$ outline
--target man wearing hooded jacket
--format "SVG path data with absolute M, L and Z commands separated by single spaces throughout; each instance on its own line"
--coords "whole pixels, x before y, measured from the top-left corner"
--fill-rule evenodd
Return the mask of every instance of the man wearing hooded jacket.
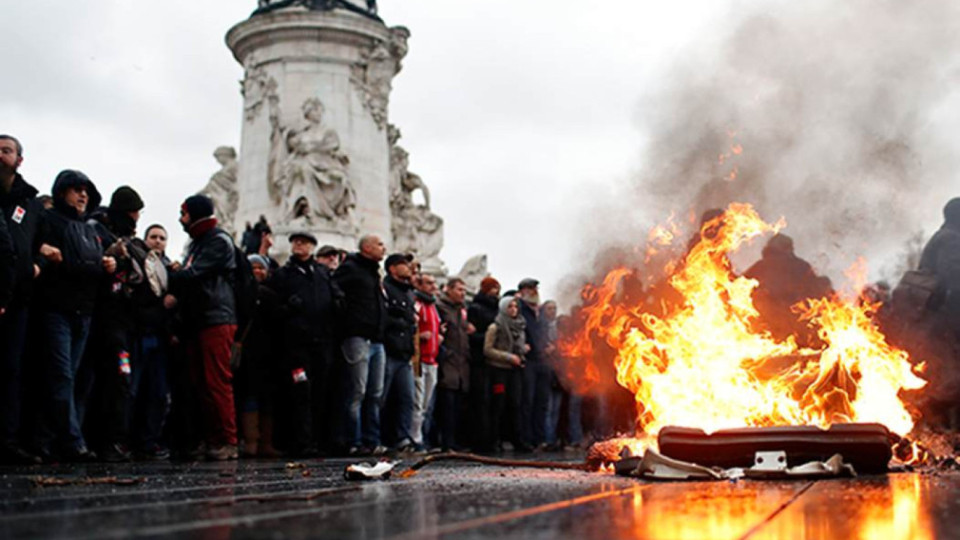
M 21 401 L 21 377 L 31 294 L 36 271 L 33 259 L 34 240 L 43 208 L 36 198 L 37 190 L 26 182 L 17 171 L 23 160 L 23 150 L 19 141 L 10 135 L 0 135 L 0 223 L 7 231 L 10 244 L 9 258 L 0 273 L 7 272 L 6 277 L 0 276 L 0 289 L 6 279 L 7 293 L 0 290 L 0 377 L 0 463 L 19 464 L 37 463 L 40 459 L 23 450 L 20 429 Z
M 188 360 L 194 384 L 199 391 L 204 420 L 208 459 L 219 461 L 236 459 L 238 454 L 235 410 L 230 363 L 231 349 L 237 328 L 236 301 L 231 281 L 237 266 L 236 249 L 229 235 L 217 227 L 212 199 L 202 195 L 195 195 L 187 198 L 181 206 L 180 223 L 192 240 L 183 265 L 174 265 L 169 277 L 171 290 L 179 303 Z
M 88 408 L 97 412 L 95 419 L 100 430 L 98 453 L 102 460 L 111 462 L 130 461 L 128 436 L 130 410 L 132 405 L 134 369 L 139 369 L 135 355 L 134 322 L 137 316 L 132 291 L 146 280 L 143 263 L 146 257 L 145 246 L 134 241 L 137 223 L 144 204 L 138 193 L 128 186 L 120 186 L 112 195 L 107 210 L 94 213 L 91 218 L 107 254 L 117 259 L 117 268 L 102 281 L 91 326 L 91 339 L 85 356 L 93 373 L 98 391 L 93 394 L 98 401 Z
M 88 208 L 98 208 L 101 198 L 92 181 L 80 171 L 64 170 L 57 176 L 52 189 L 53 208 L 45 212 L 39 226 L 37 242 L 40 246 L 37 260 L 40 270 L 36 291 L 46 351 L 45 376 L 48 387 L 46 419 L 41 430 L 39 446 L 42 453 L 47 454 L 54 450 L 52 443 L 56 442 L 61 457 L 69 461 L 92 461 L 97 456 L 88 449 L 82 433 L 78 410 L 84 406 L 75 399 L 75 378 L 86 346 L 99 283 L 106 274 L 116 270 L 116 259 L 104 255 L 104 248 L 95 230 L 84 221 Z

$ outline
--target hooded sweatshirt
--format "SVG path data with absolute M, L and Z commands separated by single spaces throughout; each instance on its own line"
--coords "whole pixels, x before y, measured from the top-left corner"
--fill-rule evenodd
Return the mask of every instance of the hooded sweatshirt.
M 920 269 L 926 270 L 937 275 L 946 293 L 944 308 L 951 320 L 951 324 L 955 330 L 960 331 L 960 198 L 955 198 L 948 202 L 944 209 L 944 222 L 940 229 L 933 235 L 923 250 L 919 264 Z
M 54 207 L 44 212 L 37 235 L 36 245 L 47 244 L 60 250 L 63 258 L 62 262 L 54 263 L 38 255 L 37 263 L 42 270 L 36 284 L 38 303 L 44 310 L 68 314 L 89 315 L 93 312 L 100 280 L 104 275 L 102 264 L 104 246 L 94 227 L 85 222 L 86 213 L 81 214 L 74 208 L 66 204 L 65 193 L 69 187 L 85 186 L 88 196 L 87 209 L 96 209 L 100 205 L 101 197 L 91 180 L 80 171 L 66 170 L 58 174 L 52 189 Z
M 522 300 L 509 296 L 501 299 L 499 303 L 499 311 L 494 323 L 489 326 L 485 334 L 484 345 L 484 355 L 488 364 L 494 367 L 505 369 L 512 369 L 516 367 L 511 361 L 511 356 L 515 355 L 523 359 L 526 354 L 526 321 L 523 316 L 518 313 L 516 317 L 510 317 L 506 311 L 512 302 L 521 302 Z

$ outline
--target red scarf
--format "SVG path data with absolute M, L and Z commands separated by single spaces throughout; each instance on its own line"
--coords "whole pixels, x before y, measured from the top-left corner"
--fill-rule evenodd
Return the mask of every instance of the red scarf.
M 217 226 L 218 223 L 216 218 L 212 216 L 208 217 L 202 218 L 189 225 L 188 235 L 193 239 L 197 239 Z

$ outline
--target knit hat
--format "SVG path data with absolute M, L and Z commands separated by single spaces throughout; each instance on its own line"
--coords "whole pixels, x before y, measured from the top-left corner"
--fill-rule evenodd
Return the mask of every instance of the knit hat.
M 115 212 L 134 212 L 143 209 L 144 204 L 138 193 L 132 188 L 128 186 L 121 186 L 114 191 L 111 197 L 109 209 Z
M 268 270 L 270 269 L 270 265 L 268 260 L 264 257 L 258 254 L 251 254 L 246 257 L 251 264 L 252 265 L 257 264 Z
M 491 276 L 486 276 L 480 283 L 480 293 L 488 295 L 495 289 L 500 289 L 501 285 L 498 280 L 497 280 Z
M 200 219 L 212 216 L 214 213 L 214 206 L 213 202 L 208 196 L 197 194 L 187 198 L 180 207 L 190 215 L 191 222 L 195 222 Z

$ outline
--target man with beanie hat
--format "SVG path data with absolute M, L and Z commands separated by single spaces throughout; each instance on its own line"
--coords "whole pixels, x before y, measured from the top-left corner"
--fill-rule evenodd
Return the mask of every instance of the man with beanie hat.
M 218 227 L 212 200 L 203 195 L 193 195 L 185 200 L 180 209 L 180 223 L 192 240 L 183 264 L 177 265 L 169 277 L 172 292 L 179 302 L 188 361 L 193 382 L 200 392 L 208 459 L 220 461 L 237 458 L 237 436 L 230 356 L 237 326 L 236 303 L 231 279 L 237 267 L 236 249 L 230 236 Z
M 157 396 L 152 396 L 154 405 L 144 421 L 132 427 L 131 420 L 134 404 L 146 367 L 147 355 L 140 354 L 141 338 L 137 322 L 141 319 L 137 300 L 148 294 L 158 300 L 158 295 L 152 290 L 147 273 L 147 260 L 149 249 L 143 241 L 135 236 L 140 214 L 144 204 L 138 193 L 130 186 L 120 186 L 112 195 L 106 212 L 96 212 L 91 217 L 109 255 L 117 260 L 116 270 L 109 274 L 100 288 L 91 328 L 91 338 L 85 362 L 95 373 L 96 401 L 87 407 L 97 413 L 89 417 L 87 424 L 94 426 L 93 432 L 99 436 L 98 453 L 102 460 L 110 462 L 129 461 L 131 444 L 144 439 L 143 427 L 152 424 L 154 432 L 145 437 L 157 442 L 164 409 L 156 407 Z M 89 385 L 80 391 L 91 391 Z M 130 435 L 136 435 L 136 441 L 131 440 Z
M 0 299 L 0 307 L 4 311 L 0 316 L 0 464 L 36 464 L 40 459 L 24 450 L 21 439 L 20 426 L 22 392 L 21 387 L 21 375 L 33 287 L 36 270 L 33 259 L 34 242 L 43 209 L 37 197 L 37 190 L 23 179 L 17 170 L 23 161 L 23 148 L 17 139 L 9 135 L 0 135 L 0 219 L 8 234 L 11 250 L 8 264 L 9 296 Z
M 469 336 L 471 356 L 470 360 L 470 375 L 471 385 L 469 399 L 471 410 L 475 412 L 478 423 L 472 443 L 475 448 L 491 448 L 493 443 L 489 440 L 490 428 L 490 400 L 488 394 L 488 369 L 483 350 L 486 331 L 496 318 L 499 312 L 499 297 L 501 285 L 493 276 L 487 276 L 480 282 L 480 290 L 474 297 L 468 308 L 468 321 L 476 328 L 476 332 Z
M 36 283 L 37 305 L 40 310 L 40 322 L 44 334 L 46 379 L 49 386 L 45 419 L 41 426 L 38 445 L 43 455 L 57 449 L 62 458 L 69 461 L 90 461 L 97 457 L 88 449 L 81 430 L 83 401 L 76 388 L 76 376 L 85 350 L 98 290 L 106 276 L 116 271 L 116 259 L 105 255 L 101 239 L 94 227 L 85 222 L 89 209 L 99 208 L 101 198 L 92 181 L 80 171 L 64 170 L 58 174 L 52 188 L 53 208 L 44 213 L 38 230 L 36 243 L 40 246 L 37 262 L 41 270 Z

